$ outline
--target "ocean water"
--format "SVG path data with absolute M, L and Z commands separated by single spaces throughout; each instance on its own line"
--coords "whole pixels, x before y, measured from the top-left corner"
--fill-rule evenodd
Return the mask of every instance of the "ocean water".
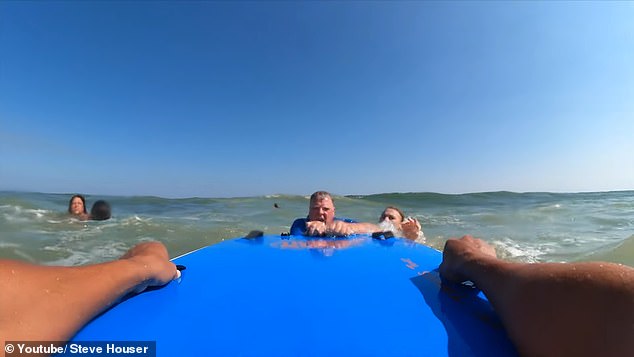
M 142 241 L 157 240 L 166 244 L 172 257 L 231 238 L 243 236 L 252 230 L 261 230 L 268 234 L 288 232 L 292 221 L 307 214 L 308 196 L 274 195 L 260 197 L 171 199 L 155 197 L 86 196 L 88 208 L 98 199 L 109 200 L 113 209 L 113 218 L 107 221 L 79 221 L 65 214 L 71 194 L 0 192 L 0 258 L 20 259 L 36 263 L 72 265 L 99 262 L 120 257 L 130 246 Z M 523 193 L 497 192 L 451 195 L 431 193 L 395 193 L 361 196 L 335 196 L 337 216 L 375 222 L 385 205 L 395 205 L 420 221 L 430 246 L 441 250 L 447 238 L 471 234 L 492 243 L 500 256 L 510 260 L 527 262 L 601 260 L 634 265 L 634 191 L 588 193 Z

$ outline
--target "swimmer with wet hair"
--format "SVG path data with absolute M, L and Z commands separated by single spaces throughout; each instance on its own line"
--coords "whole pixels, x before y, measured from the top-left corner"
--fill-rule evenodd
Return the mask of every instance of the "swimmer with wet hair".
M 73 216 L 81 220 L 88 220 L 89 216 L 86 209 L 85 198 L 81 194 L 75 194 L 70 198 L 68 206 L 68 213 Z
M 99 221 L 106 220 L 111 218 L 111 208 L 109 203 L 103 200 L 97 200 L 93 205 L 91 209 L 90 219 Z
M 402 210 L 394 206 L 388 206 L 383 211 L 379 219 L 379 226 L 383 229 L 390 230 L 391 226 L 397 231 L 396 234 L 401 234 L 406 238 L 422 244 L 425 243 L 425 238 L 420 224 L 416 218 L 410 217 L 406 217 Z

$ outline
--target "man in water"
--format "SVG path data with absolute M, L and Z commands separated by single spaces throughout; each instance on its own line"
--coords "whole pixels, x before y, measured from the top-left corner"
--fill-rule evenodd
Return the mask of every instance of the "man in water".
M 317 191 L 311 195 L 310 199 L 308 217 L 297 219 L 292 224 L 290 232 L 293 235 L 324 236 L 345 236 L 358 233 L 371 233 L 381 231 L 377 225 L 370 223 L 358 223 L 351 220 L 346 220 L 335 217 L 335 206 L 331 195 L 325 191 Z

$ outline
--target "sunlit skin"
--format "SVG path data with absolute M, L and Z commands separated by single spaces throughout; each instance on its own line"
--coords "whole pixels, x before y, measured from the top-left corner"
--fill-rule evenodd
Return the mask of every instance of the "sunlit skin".
M 41 266 L 13 260 L 0 259 L 0 344 L 4 341 L 65 341 L 71 338 L 77 330 L 102 311 L 113 305 L 129 293 L 138 293 L 149 287 L 163 285 L 180 276 L 176 267 L 169 259 L 168 251 L 162 243 L 154 242 L 146 242 L 133 247 L 120 259 L 104 263 L 84 266 L 63 267 L 59 266 Z M 0 356 L 4 356 L 4 349 L 1 349 Z
M 85 210 L 83 201 L 78 197 L 74 197 L 71 202 L 71 206 L 70 212 L 72 215 L 76 215 L 79 216 L 84 215 Z
M 316 236 L 321 235 L 326 233 L 327 229 L 326 227 L 333 224 L 335 213 L 335 207 L 331 198 L 327 197 L 323 197 L 323 198 L 311 201 L 310 204 L 308 218 L 306 225 L 308 235 Z M 342 233 L 348 233 L 347 231 Z
M 332 199 L 327 197 L 313 202 L 312 201 L 309 209 L 308 220 L 311 221 L 320 221 L 330 225 L 333 221 L 335 216 L 335 208 Z
M 331 197 L 327 196 L 312 200 L 309 207 L 308 220 L 306 223 L 306 235 L 313 236 L 331 235 L 338 236 L 346 236 L 358 233 L 371 233 L 379 230 L 377 225 L 370 223 L 350 223 L 334 219 L 335 217 L 335 208 L 334 203 Z
M 504 261 L 496 258 L 495 249 L 482 240 L 467 236 L 459 240 L 449 239 L 445 246 L 439 272 L 443 279 L 459 283 L 468 280 L 475 284 L 486 296 L 492 305 L 521 356 L 612 356 L 616 357 L 633 355 L 634 347 L 634 268 L 622 265 L 604 262 L 546 263 L 518 263 Z

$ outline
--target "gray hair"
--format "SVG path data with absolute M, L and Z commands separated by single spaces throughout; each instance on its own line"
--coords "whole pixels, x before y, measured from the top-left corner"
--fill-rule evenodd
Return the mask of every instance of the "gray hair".
M 330 193 L 326 191 L 315 191 L 310 197 L 310 203 L 322 200 L 327 198 L 331 200 L 333 203 L 334 205 L 334 201 Z

